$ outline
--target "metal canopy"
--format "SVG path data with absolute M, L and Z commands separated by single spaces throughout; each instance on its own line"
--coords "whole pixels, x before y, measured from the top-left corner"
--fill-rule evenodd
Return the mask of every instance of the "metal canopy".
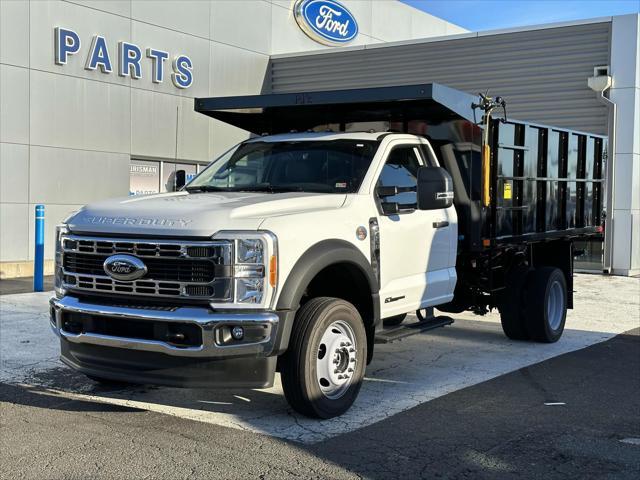
M 472 104 L 477 98 L 466 93 L 435 83 L 416 85 L 339 90 L 283 94 L 273 94 L 229 97 L 195 98 L 195 111 L 256 134 L 271 134 L 295 131 L 305 131 L 320 125 L 383 121 L 404 122 L 412 120 L 427 120 L 430 124 L 458 118 L 474 122 L 481 118 L 475 118 Z

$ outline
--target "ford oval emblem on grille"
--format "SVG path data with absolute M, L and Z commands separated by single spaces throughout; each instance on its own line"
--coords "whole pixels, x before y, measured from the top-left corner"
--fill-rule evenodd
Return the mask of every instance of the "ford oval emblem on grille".
M 138 258 L 130 255 L 119 254 L 108 257 L 104 262 L 103 267 L 106 273 L 115 280 L 130 281 L 138 279 L 144 276 L 147 272 L 147 266 Z

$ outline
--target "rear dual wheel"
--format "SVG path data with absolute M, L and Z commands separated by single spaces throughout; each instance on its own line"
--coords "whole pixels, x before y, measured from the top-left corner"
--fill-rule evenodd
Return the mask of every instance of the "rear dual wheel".
M 282 359 L 281 376 L 284 392 L 287 400 L 294 410 L 306 416 L 322 418 L 330 418 L 340 415 L 349 409 L 359 392 L 364 374 L 367 355 L 367 340 L 363 321 L 354 306 L 344 300 L 328 297 L 318 297 L 310 300 L 300 308 L 296 316 L 289 347 Z
M 531 272 L 527 284 L 525 318 L 525 325 L 530 338 L 535 341 L 549 343 L 556 342 L 562 335 L 566 321 L 567 305 L 567 287 L 564 273 L 559 269 L 552 267 L 542 267 Z
M 567 303 L 567 286 L 564 273 L 558 268 L 545 266 L 534 269 L 523 267 L 516 268 L 507 276 L 507 288 L 505 296 L 499 308 L 503 330 L 507 337 L 517 340 L 533 340 L 538 342 L 551 343 L 557 341 L 562 335 L 566 321 Z

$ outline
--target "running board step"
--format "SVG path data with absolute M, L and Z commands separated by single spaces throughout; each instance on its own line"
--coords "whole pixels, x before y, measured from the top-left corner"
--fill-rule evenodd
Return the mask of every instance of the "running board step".
M 376 334 L 375 339 L 375 344 L 387 344 L 403 338 L 437 328 L 446 326 L 455 322 L 453 318 L 446 316 L 437 316 L 427 318 L 421 321 L 395 327 L 385 329 Z

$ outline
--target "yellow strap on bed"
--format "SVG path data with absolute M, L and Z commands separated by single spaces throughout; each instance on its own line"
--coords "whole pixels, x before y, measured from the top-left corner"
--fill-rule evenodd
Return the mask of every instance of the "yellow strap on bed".
M 482 152 L 482 200 L 484 207 L 489 206 L 490 202 L 490 145 L 484 144 Z

